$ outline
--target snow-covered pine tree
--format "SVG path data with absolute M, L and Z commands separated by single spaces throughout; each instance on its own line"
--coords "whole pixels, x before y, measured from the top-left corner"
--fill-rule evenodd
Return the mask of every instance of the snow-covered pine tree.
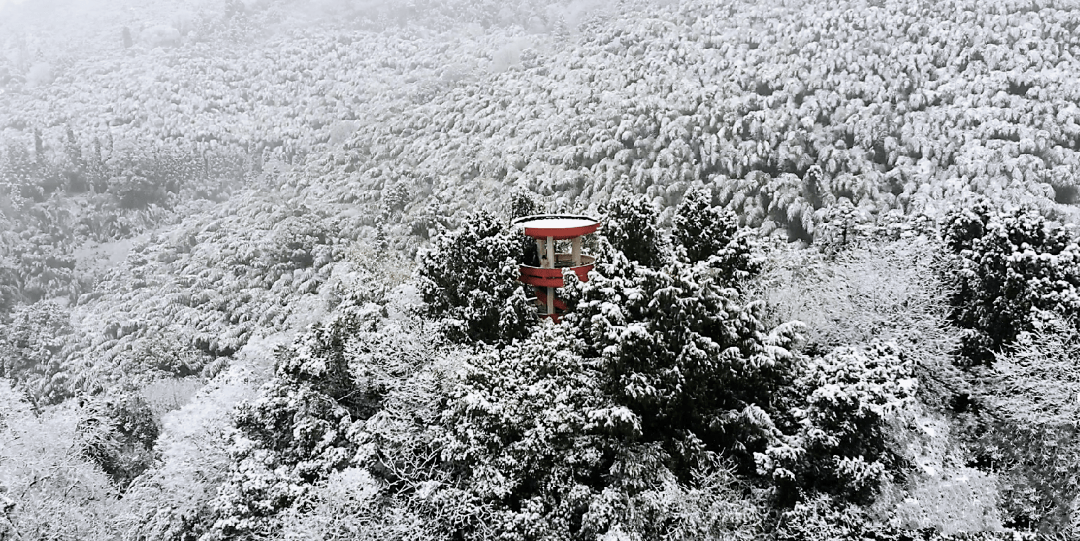
M 528 335 L 530 325 L 537 319 L 518 279 L 522 243 L 490 213 L 481 211 L 468 217 L 457 231 L 440 233 L 432 242 L 432 246 L 421 254 L 417 282 L 426 305 L 426 314 L 442 319 L 446 336 L 457 341 L 479 341 L 492 344 L 502 343 Z
M 779 434 L 772 421 L 778 390 L 791 382 L 794 356 L 791 349 L 797 335 L 798 325 L 785 324 L 771 330 L 762 323 L 760 303 L 741 304 L 736 294 L 709 268 L 676 261 L 659 271 L 640 265 L 617 253 L 597 266 L 598 273 L 588 282 L 570 286 L 568 295 L 577 308 L 567 319 L 585 345 L 584 355 L 594 359 L 603 373 L 602 384 L 618 405 L 626 407 L 640 418 L 642 439 L 662 445 L 672 460 L 671 468 L 685 478 L 705 451 L 725 452 L 738 460 L 744 472 L 753 472 L 753 451 L 764 451 L 769 441 Z
M 602 210 L 605 215 L 603 219 L 601 233 L 614 248 L 624 254 L 629 260 L 654 269 L 659 268 L 667 262 L 667 243 L 665 237 L 658 224 L 658 209 L 644 196 L 623 193 L 613 198 Z
M 526 189 L 518 187 L 514 189 L 510 195 L 510 219 L 512 220 L 523 217 L 541 213 L 541 208 L 535 199 L 535 194 Z
M 349 365 L 346 345 L 351 337 L 359 332 L 363 321 L 354 314 L 346 314 L 325 325 L 317 325 L 292 347 L 277 350 L 276 376 L 264 385 L 257 399 L 239 404 L 235 416 L 236 433 L 230 451 L 233 467 L 215 502 L 218 517 L 209 534 L 209 539 L 246 539 L 272 534 L 279 527 L 277 514 L 292 505 L 319 481 L 350 464 L 356 445 L 347 437 L 354 421 L 366 418 L 379 408 L 381 397 L 377 390 L 360 388 Z
M 133 481 L 153 464 L 154 458 L 152 451 L 160 431 L 145 399 L 136 393 L 122 392 L 110 396 L 92 398 L 81 411 L 78 426 L 78 446 L 82 455 L 98 465 L 109 478 L 123 492 Z
M 761 269 L 761 259 L 755 255 L 755 248 L 749 236 L 739 232 L 737 216 L 733 212 L 711 205 L 711 193 L 705 188 L 694 188 L 685 193 L 675 212 L 672 236 L 677 247 L 681 247 L 679 255 L 692 263 L 707 261 L 709 266 L 720 271 L 722 282 L 730 284 L 753 275 Z
M 944 237 L 953 258 L 952 271 L 945 276 L 954 285 L 951 299 L 953 320 L 968 331 L 963 338 L 962 353 L 972 363 L 991 363 L 995 355 L 1015 340 L 1019 333 L 1032 330 L 1041 312 L 1052 312 L 1069 319 L 1080 312 L 1080 248 L 1066 230 L 1049 223 L 1037 212 L 1019 210 L 1008 214 L 996 212 L 987 204 L 978 204 L 972 208 L 955 211 L 946 218 Z
M 707 539 L 730 534 L 733 538 L 751 529 L 758 512 L 744 495 L 728 488 L 735 477 L 716 453 L 701 449 L 693 434 L 680 433 L 686 439 L 665 439 L 650 425 L 644 434 L 641 414 L 622 404 L 611 392 L 617 385 L 596 358 L 583 356 L 587 347 L 570 325 L 542 326 L 526 340 L 477 355 L 450 385 L 450 396 L 441 404 L 441 422 L 414 439 L 433 442 L 422 450 L 439 457 L 437 476 L 430 473 L 413 498 L 441 529 L 439 538 L 514 539 L 596 539 L 628 531 L 645 539 Z M 671 460 L 673 449 L 693 450 L 693 455 Z M 423 463 L 408 458 L 403 463 Z
M 36 403 L 56 403 L 71 396 L 71 390 L 68 384 L 71 376 L 66 361 L 73 331 L 69 312 L 56 302 L 44 301 L 28 305 L 18 305 L 7 324 L 0 323 L 0 375 L 9 379 L 27 393 L 27 397 Z
M 869 502 L 882 482 L 903 466 L 903 458 L 890 438 L 889 424 L 902 416 L 913 401 L 917 383 L 913 363 L 905 357 L 895 344 L 874 342 L 867 347 L 840 347 L 826 355 L 808 360 L 797 369 L 797 376 L 788 392 L 790 406 L 776 419 L 785 429 L 785 434 L 764 453 L 755 454 L 759 473 L 770 476 L 777 487 L 780 501 L 788 504 L 819 492 L 831 494 L 848 501 Z

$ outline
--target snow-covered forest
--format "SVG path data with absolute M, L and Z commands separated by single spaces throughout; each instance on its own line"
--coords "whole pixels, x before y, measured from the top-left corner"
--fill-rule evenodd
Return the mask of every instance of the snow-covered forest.
M 1072 539 L 1080 534 L 1080 165 L 1080 8 L 1066 0 L 406 0 L 0 0 L 0 540 L 789 540 Z M 539 317 L 532 291 L 517 280 L 529 241 L 510 220 L 541 213 L 594 215 L 603 225 L 585 244 L 598 263 L 584 283 L 568 272 L 562 294 L 570 309 L 558 325 Z

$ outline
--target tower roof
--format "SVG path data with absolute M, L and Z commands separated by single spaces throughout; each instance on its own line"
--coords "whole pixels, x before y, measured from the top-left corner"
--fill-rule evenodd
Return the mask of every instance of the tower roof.
M 591 217 L 578 215 L 535 215 L 515 219 L 513 224 L 524 228 L 524 234 L 530 237 L 537 238 L 551 237 L 555 240 L 565 240 L 593 233 L 599 228 L 599 221 Z

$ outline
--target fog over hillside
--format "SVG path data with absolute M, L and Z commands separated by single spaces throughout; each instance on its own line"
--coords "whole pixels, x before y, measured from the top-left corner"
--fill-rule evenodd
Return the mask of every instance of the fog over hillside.
M 471 540 L 753 539 L 758 540 L 1068 539 L 1080 532 L 1077 347 L 1080 342 L 1080 182 L 1080 10 L 1061 0 L 918 1 L 516 0 L 0 0 L 0 540 L 442 539 Z M 582 243 L 527 228 L 535 215 L 556 215 L 587 232 Z

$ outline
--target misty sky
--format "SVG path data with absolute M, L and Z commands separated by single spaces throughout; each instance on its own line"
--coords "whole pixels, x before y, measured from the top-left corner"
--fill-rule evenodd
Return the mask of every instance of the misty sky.
M 10 4 L 16 4 L 24 2 L 26 0 L 0 0 L 0 12 L 3 12 L 5 7 L 6 7 Z

